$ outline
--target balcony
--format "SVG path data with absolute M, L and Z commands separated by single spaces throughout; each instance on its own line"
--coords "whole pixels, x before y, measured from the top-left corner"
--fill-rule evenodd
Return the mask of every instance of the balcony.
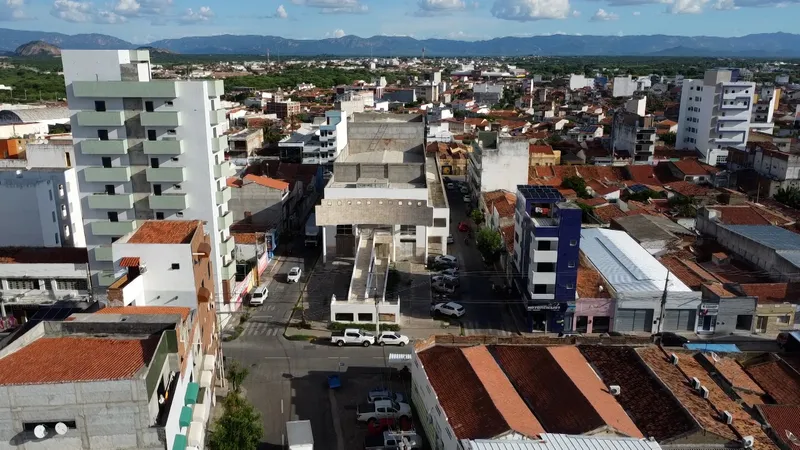
M 73 93 L 76 97 L 99 98 L 164 98 L 173 99 L 177 97 L 176 83 L 173 81 L 149 81 L 145 82 L 133 81 L 74 81 L 72 84 Z
M 532 257 L 531 262 L 536 263 L 556 263 L 558 258 L 556 250 L 536 250 L 532 252 Z
M 533 284 L 555 285 L 556 281 L 556 272 L 537 272 L 532 270 L 530 274 L 530 283 Z
M 179 155 L 184 153 L 183 140 L 169 140 L 149 141 L 143 141 L 143 151 L 145 154 L 160 155 Z
M 88 205 L 90 209 L 126 210 L 133 208 L 133 194 L 117 194 L 113 195 L 105 194 L 95 194 L 88 197 Z
M 164 194 L 159 196 L 153 195 L 148 197 L 149 208 L 153 210 L 183 210 L 188 207 L 187 194 Z
M 212 153 L 216 153 L 220 151 L 228 151 L 228 136 L 221 136 L 216 138 L 212 138 L 211 145 L 212 149 Z
M 158 168 L 146 168 L 146 180 L 151 183 L 180 183 L 186 180 L 185 168 L 181 167 L 162 167 Z
M 226 186 L 220 191 L 216 191 L 216 203 L 219 205 L 225 204 L 229 202 L 231 198 L 232 193 L 230 187 Z
M 120 221 L 116 222 L 104 221 L 91 222 L 91 231 L 94 236 L 122 236 L 133 231 L 137 228 L 137 221 Z
M 180 114 L 176 111 L 165 111 L 161 112 L 140 112 L 140 121 L 142 126 L 147 127 L 165 127 L 174 128 L 181 125 Z
M 96 261 L 105 262 L 109 262 L 113 261 L 112 247 L 109 245 L 107 246 L 99 246 L 94 248 L 94 257 Z
M 205 81 L 208 88 L 208 97 L 218 97 L 224 94 L 224 82 L 221 80 L 215 80 L 211 81 Z
M 720 109 L 727 110 L 745 110 L 750 108 L 750 103 L 748 102 L 733 102 L 735 103 L 724 104 L 720 106 Z
M 116 274 L 112 271 L 104 271 L 98 273 L 98 285 L 102 287 L 107 287 L 112 285 L 116 280 Z
M 221 270 L 222 274 L 222 280 L 229 280 L 234 278 L 236 274 L 236 264 L 233 260 L 227 265 L 223 265 Z
M 88 139 L 80 142 L 80 149 L 83 154 L 96 155 L 123 155 L 127 153 L 128 147 L 128 143 L 127 139 L 115 140 L 110 140 Z
M 226 122 L 227 118 L 226 117 L 226 109 L 219 109 L 217 110 L 213 110 L 209 112 L 209 117 L 211 125 L 217 125 Z
M 112 167 L 108 168 L 104 167 L 88 167 L 83 170 L 84 176 L 86 182 L 111 183 L 121 183 L 130 181 L 131 176 L 130 167 Z
M 229 161 L 224 161 L 219 164 L 214 166 L 214 177 L 219 178 L 231 176 L 233 172 L 231 164 Z
M 96 127 L 119 127 L 124 125 L 124 115 L 122 111 L 105 111 L 101 112 L 95 111 L 81 111 L 77 113 L 77 121 L 79 126 Z
M 219 217 L 218 228 L 219 232 L 226 229 L 229 229 L 233 222 L 233 213 L 229 211 L 223 215 Z
M 220 242 L 220 248 L 219 250 L 221 255 L 230 255 L 233 251 L 235 247 L 235 242 L 233 237 L 228 237 L 228 239 L 224 241 Z

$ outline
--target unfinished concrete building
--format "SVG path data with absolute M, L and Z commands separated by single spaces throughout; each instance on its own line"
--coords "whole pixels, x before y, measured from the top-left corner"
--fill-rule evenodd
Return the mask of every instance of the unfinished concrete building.
M 446 253 L 449 230 L 449 208 L 440 177 L 435 156 L 426 156 L 424 149 L 425 126 L 421 115 L 355 114 L 348 126 L 348 143 L 333 167 L 333 175 L 325 187 L 323 200 L 316 208 L 316 221 L 323 229 L 323 261 L 338 257 L 356 258 L 348 298 L 333 300 L 331 318 L 336 321 L 373 322 L 376 300 L 388 308 L 385 312 L 378 308 L 381 321 L 396 322 L 399 318 L 397 299 L 385 299 L 386 276 L 391 262 L 406 260 L 424 262 L 429 255 Z

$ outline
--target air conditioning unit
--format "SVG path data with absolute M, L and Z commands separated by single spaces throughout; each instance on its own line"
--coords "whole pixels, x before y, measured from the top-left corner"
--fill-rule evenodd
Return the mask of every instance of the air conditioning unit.
M 753 436 L 745 436 L 742 438 L 743 446 L 746 448 L 752 448 L 754 445 L 754 440 L 755 440 Z
M 722 413 L 723 419 L 724 420 L 726 424 L 732 424 L 733 418 L 732 414 L 731 413 L 727 411 L 723 411 Z
M 619 396 L 621 393 L 621 387 L 618 385 L 610 385 L 609 388 L 609 392 L 610 392 L 612 396 Z
M 709 390 L 705 386 L 701 386 L 700 388 L 700 392 L 702 396 L 704 399 L 708 399 L 709 395 Z
M 141 264 L 139 267 L 140 274 L 145 274 L 147 271 L 147 266 L 145 264 Z
M 697 390 L 701 388 L 701 383 L 697 377 L 693 377 L 692 380 L 692 385 L 693 389 Z
M 670 356 L 670 360 L 671 364 L 676 365 L 678 365 L 679 359 L 677 355 L 673 353 Z

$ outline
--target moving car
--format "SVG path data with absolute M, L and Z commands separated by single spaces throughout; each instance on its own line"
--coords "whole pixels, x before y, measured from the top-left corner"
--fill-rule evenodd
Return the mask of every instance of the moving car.
M 466 232 L 470 230 L 469 224 L 466 224 L 468 223 L 461 221 L 458 225 L 458 230 L 461 232 Z
M 461 305 L 457 303 L 453 302 L 449 302 L 445 303 L 439 303 L 431 307 L 431 312 L 434 314 L 439 314 L 444 315 L 450 317 L 454 317 L 458 318 L 463 316 L 465 313 L 465 308 Z
M 404 346 L 410 342 L 408 336 L 402 335 L 400 333 L 392 331 L 383 331 L 376 339 L 376 343 L 381 346 L 386 345 L 393 345 Z
M 373 403 L 377 401 L 387 401 L 403 402 L 404 398 L 403 394 L 394 392 L 390 390 L 382 388 L 377 388 L 369 391 L 368 396 L 368 402 Z
M 287 276 L 287 282 L 292 282 L 296 283 L 300 281 L 301 274 L 302 272 L 300 268 L 298 267 L 292 267 L 288 273 Z
M 331 335 L 331 343 L 340 347 L 346 345 L 360 345 L 366 347 L 368 347 L 375 342 L 375 337 L 370 333 L 357 329 L 346 329 L 343 331 L 334 331 Z
M 358 406 L 356 418 L 360 422 L 364 422 L 377 421 L 386 418 L 392 418 L 397 419 L 410 418 L 412 414 L 410 406 L 406 403 L 402 403 L 389 400 L 383 400 Z
M 447 242 L 448 244 L 452 244 L 454 243 L 454 239 L 452 235 L 450 233 L 447 238 Z
M 254 289 L 251 295 L 249 303 L 251 306 L 255 306 L 262 305 L 268 296 L 269 292 L 267 286 L 259 286 Z
M 662 346 L 667 347 L 681 347 L 686 343 L 690 342 L 687 338 L 672 332 L 660 332 L 662 333 L 657 333 L 653 336 L 660 338 L 660 342 Z

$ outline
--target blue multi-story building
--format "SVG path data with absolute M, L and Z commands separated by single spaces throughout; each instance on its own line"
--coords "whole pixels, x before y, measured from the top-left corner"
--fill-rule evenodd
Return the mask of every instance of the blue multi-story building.
M 564 331 L 565 323 L 569 330 L 571 320 L 565 320 L 569 308 L 575 304 L 582 211 L 576 203 L 566 202 L 557 189 L 547 186 L 518 185 L 517 190 L 517 199 L 515 215 L 515 229 L 513 262 L 517 287 L 522 294 L 522 300 L 527 313 L 527 325 L 532 330 L 555 332 Z

